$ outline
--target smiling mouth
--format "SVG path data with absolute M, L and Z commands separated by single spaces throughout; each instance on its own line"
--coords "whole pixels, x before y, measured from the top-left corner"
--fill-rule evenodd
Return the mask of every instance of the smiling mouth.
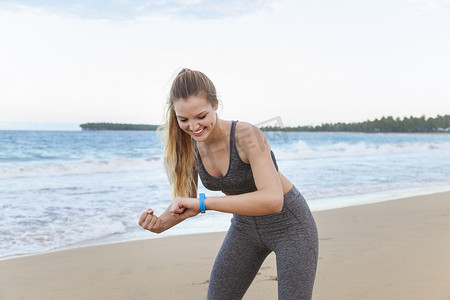
M 203 128 L 197 131 L 192 131 L 193 133 L 197 135 L 198 134 L 202 133 L 202 132 L 205 128 L 204 126 Z

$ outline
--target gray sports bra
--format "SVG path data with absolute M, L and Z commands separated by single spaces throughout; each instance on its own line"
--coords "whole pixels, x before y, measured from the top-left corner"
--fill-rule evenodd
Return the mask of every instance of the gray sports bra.
M 229 165 L 227 173 L 222 178 L 216 178 L 210 175 L 206 170 L 202 162 L 202 160 L 198 152 L 197 146 L 194 140 L 194 143 L 196 155 L 196 165 L 201 180 L 206 189 L 217 191 L 221 191 L 226 194 L 230 195 L 234 195 L 256 191 L 257 189 L 254 180 L 250 164 L 243 162 L 240 158 L 236 147 L 235 138 L 235 126 L 237 121 L 232 121 L 230 136 L 230 150 Z M 276 169 L 278 172 L 278 166 L 273 152 L 271 151 L 272 159 Z

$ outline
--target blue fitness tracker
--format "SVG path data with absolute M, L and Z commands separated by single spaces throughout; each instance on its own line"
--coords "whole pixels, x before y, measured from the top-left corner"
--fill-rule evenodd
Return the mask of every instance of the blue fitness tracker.
M 200 211 L 202 214 L 205 213 L 205 195 L 204 193 L 200 193 L 199 195 L 200 207 Z

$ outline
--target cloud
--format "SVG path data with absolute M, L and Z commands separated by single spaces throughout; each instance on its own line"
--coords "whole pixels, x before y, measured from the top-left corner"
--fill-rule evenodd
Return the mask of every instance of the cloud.
M 36 2 L 31 0 L 21 1 L 7 1 L 0 3 L 0 9 L 11 11 L 32 10 L 39 13 L 54 13 L 75 16 L 82 18 L 97 19 L 131 20 L 155 17 L 161 17 L 178 19 L 182 18 L 201 19 L 218 19 L 231 18 L 258 13 L 262 11 L 269 11 L 280 8 L 279 1 L 273 0 L 232 0 L 228 1 L 212 0 L 146 0 L 142 1 L 136 0 L 113 0 L 109 1 L 99 0 L 67 1 L 61 1 L 49 0 Z
M 415 4 L 414 11 L 415 14 L 420 14 L 448 10 L 450 7 L 450 1 L 448 0 L 411 0 L 412 3 Z

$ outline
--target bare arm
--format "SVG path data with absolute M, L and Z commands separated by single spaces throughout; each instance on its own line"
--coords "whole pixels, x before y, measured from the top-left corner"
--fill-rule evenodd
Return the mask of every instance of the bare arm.
M 264 135 L 261 131 L 254 126 L 247 123 L 242 123 L 239 129 L 241 133 L 240 138 L 240 155 L 242 160 L 248 160 L 251 166 L 257 190 L 253 192 L 235 195 L 220 197 L 208 197 L 205 199 L 206 209 L 230 213 L 248 215 L 261 215 L 280 212 L 282 208 L 283 202 L 283 192 L 278 173 L 273 163 L 270 152 L 270 148 Z M 171 212 L 174 217 L 183 217 L 187 210 L 191 210 L 198 213 L 199 209 L 199 201 L 195 198 L 177 198 L 171 208 Z
M 170 210 L 172 203 L 159 217 L 153 214 L 153 210 L 149 209 L 141 214 L 139 221 L 139 225 L 144 229 L 148 230 L 155 233 L 161 233 L 167 230 L 181 222 L 186 218 L 177 218 L 171 215 Z
M 176 217 L 171 214 L 170 209 L 172 206 L 172 202 L 168 207 L 159 217 L 153 214 L 153 210 L 149 209 L 141 214 L 138 224 L 145 229 L 155 233 L 160 233 L 165 231 L 176 225 L 184 220 L 189 217 L 192 217 L 200 212 L 186 212 L 182 217 L 178 216 Z M 198 183 L 198 174 L 196 171 L 194 175 L 195 185 L 199 184 Z

